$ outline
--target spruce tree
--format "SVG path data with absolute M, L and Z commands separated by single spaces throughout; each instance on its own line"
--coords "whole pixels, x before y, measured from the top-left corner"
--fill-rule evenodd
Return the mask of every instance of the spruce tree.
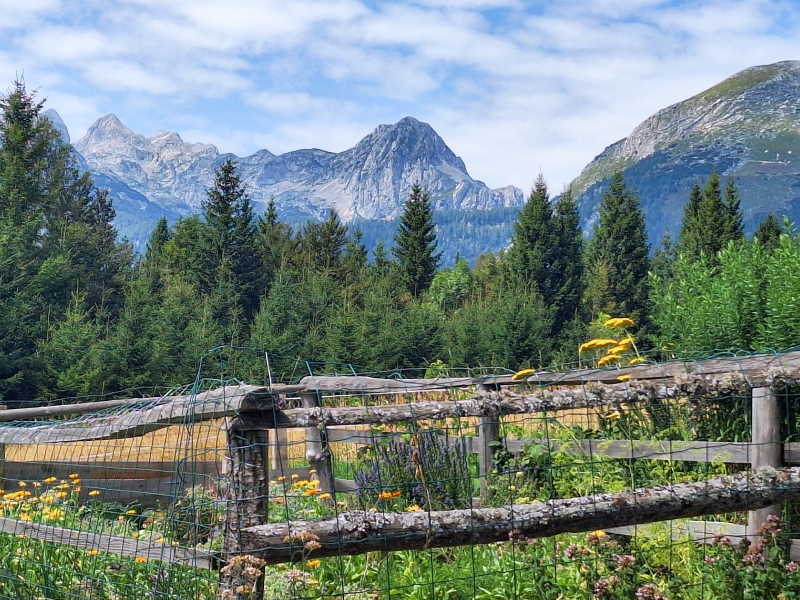
M 297 250 L 292 228 L 289 224 L 284 223 L 279 220 L 277 209 L 274 199 L 270 199 L 266 213 L 258 219 L 257 226 L 256 243 L 262 267 L 262 271 L 265 279 L 264 286 L 266 290 L 279 269 L 288 267 L 296 257 Z
M 441 259 L 441 253 L 436 252 L 437 247 L 436 232 L 429 195 L 419 184 L 414 184 L 400 219 L 398 231 L 394 239 L 395 245 L 392 252 L 397 264 L 401 279 L 409 293 L 414 297 L 418 297 L 430 286 Z
M 301 254 L 308 265 L 322 272 L 337 275 L 342 263 L 343 254 L 347 241 L 348 227 L 342 223 L 336 210 L 331 209 L 326 220 L 321 223 L 309 220 L 304 226 L 300 236 L 299 246 Z
M 695 182 L 692 187 L 689 197 L 688 203 L 684 206 L 684 211 L 677 246 L 677 253 L 682 255 L 691 260 L 695 260 L 700 256 L 703 236 L 699 221 L 700 207 L 703 199 L 703 195 L 699 185 Z
M 251 317 L 257 309 L 258 300 L 263 292 L 260 280 L 260 266 L 256 249 L 256 229 L 249 197 L 238 173 L 238 168 L 229 158 L 217 170 L 212 188 L 208 189 L 207 196 L 202 205 L 203 213 L 207 227 L 203 230 L 206 234 L 205 250 L 210 253 L 212 272 L 206 274 L 205 291 L 209 292 L 223 285 L 230 286 L 239 294 L 246 319 Z
M 554 324 L 554 335 L 560 335 L 569 322 L 580 318 L 579 310 L 585 287 L 584 268 L 584 245 L 583 234 L 580 226 L 577 205 L 570 188 L 567 188 L 555 203 L 553 225 L 556 242 L 553 249 L 552 269 L 553 275 L 551 284 L 553 288 Z
M 622 173 L 615 172 L 608 190 L 604 193 L 599 209 L 599 222 L 595 228 L 593 238 L 590 244 L 590 265 L 603 265 L 607 280 L 607 298 L 598 308 L 602 311 L 632 318 L 640 329 L 647 326 L 649 317 L 648 274 L 650 266 L 644 216 L 637 193 L 626 187 Z
M 745 239 L 743 225 L 743 216 L 738 195 L 738 191 L 733 179 L 728 179 L 725 189 L 725 198 L 724 205 L 726 214 L 724 248 L 729 241 L 739 242 Z
M 759 224 L 755 232 L 753 237 L 758 240 L 763 249 L 768 253 L 773 252 L 780 244 L 780 237 L 785 232 L 780 223 L 773 213 L 769 213 Z
M 555 290 L 551 280 L 553 276 L 552 262 L 555 258 L 555 247 L 559 241 L 553 226 L 553 211 L 544 177 L 540 174 L 535 183 L 528 200 L 519 214 L 514 226 L 514 231 L 506 262 L 509 283 L 520 286 L 530 291 L 536 291 L 542 295 L 547 306 L 554 302 Z

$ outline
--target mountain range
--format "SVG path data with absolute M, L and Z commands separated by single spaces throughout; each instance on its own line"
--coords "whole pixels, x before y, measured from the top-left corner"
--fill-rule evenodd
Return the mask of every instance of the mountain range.
M 523 191 L 511 185 L 494 190 L 470 176 L 463 161 L 454 154 L 432 127 L 409 116 L 392 125 L 381 125 L 350 149 L 337 153 L 312 148 L 276 155 L 264 149 L 244 158 L 222 153 L 212 144 L 184 142 L 177 133 L 160 131 L 149 137 L 131 131 L 113 114 L 100 118 L 73 147 L 80 167 L 91 172 L 98 186 L 110 189 L 116 206 L 118 230 L 141 248 L 157 219 L 164 215 L 170 220 L 198 211 L 218 165 L 228 158 L 235 158 L 256 210 L 261 213 L 270 199 L 275 198 L 281 218 L 293 224 L 326 217 L 328 209 L 336 208 L 343 220 L 363 228 L 367 245 L 393 237 L 397 218 L 413 183 L 420 182 L 431 193 L 446 265 L 456 254 L 473 259 L 483 252 L 500 250 L 509 244 L 518 210 L 524 202 Z M 614 171 L 623 170 L 627 184 L 638 191 L 643 205 L 650 242 L 654 246 L 665 232 L 676 236 L 692 184 L 702 184 L 715 168 L 724 178 L 733 178 L 740 192 L 746 230 L 751 233 L 768 212 L 800 219 L 800 61 L 788 61 L 745 69 L 702 93 L 657 112 L 636 127 L 628 137 L 612 144 L 587 165 L 571 185 L 578 202 L 582 225 L 588 234 L 597 219 L 597 207 Z M 69 142 L 69 130 L 54 110 L 44 112 Z
M 216 168 L 228 158 L 234 158 L 257 214 L 263 212 L 270 199 L 275 199 L 281 218 L 296 223 L 310 219 L 324 219 L 331 208 L 336 209 L 344 222 L 390 220 L 399 215 L 414 183 L 419 182 L 429 191 L 434 209 L 440 213 L 508 209 L 513 213 L 523 204 L 522 190 L 511 186 L 493 190 L 470 176 L 464 163 L 429 125 L 408 116 L 393 125 L 381 125 L 352 148 L 338 154 L 313 148 L 276 155 L 265 149 L 244 158 L 222 153 L 212 144 L 184 142 L 176 132 L 160 131 L 149 137 L 131 131 L 115 115 L 111 114 L 97 120 L 73 146 L 79 165 L 92 173 L 97 185 L 111 189 L 118 215 L 117 225 L 120 232 L 141 243 L 157 219 L 164 213 L 170 219 L 199 210 L 213 179 Z M 66 125 L 55 111 L 48 110 L 45 114 L 69 142 L 70 138 Z

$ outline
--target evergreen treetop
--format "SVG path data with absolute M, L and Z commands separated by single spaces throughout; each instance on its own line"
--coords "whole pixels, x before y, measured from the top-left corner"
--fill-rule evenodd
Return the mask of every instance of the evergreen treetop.
M 400 275 L 405 286 L 413 297 L 417 297 L 429 288 L 441 259 L 441 253 L 437 253 L 436 232 L 429 195 L 419 184 L 414 184 L 401 216 L 393 250 L 393 256 L 397 262 Z

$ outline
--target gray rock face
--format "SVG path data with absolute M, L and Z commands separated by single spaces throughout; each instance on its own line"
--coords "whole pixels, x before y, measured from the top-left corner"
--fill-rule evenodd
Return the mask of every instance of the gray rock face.
M 94 173 L 115 179 L 159 205 L 176 210 L 182 207 L 199 208 L 219 164 L 230 157 L 235 159 L 256 208 L 274 198 L 282 213 L 295 217 L 323 217 L 329 208 L 337 208 L 343 221 L 394 217 L 400 213 L 413 183 L 418 182 L 429 190 L 436 210 L 481 210 L 498 207 L 512 207 L 523 205 L 522 191 L 511 186 L 491 191 L 485 184 L 470 177 L 462 160 L 454 154 L 430 126 L 408 117 L 393 125 L 382 125 L 351 149 L 338 154 L 316 149 L 295 151 L 277 156 L 265 150 L 243 158 L 222 154 L 211 144 L 187 144 L 175 133 L 161 131 L 148 138 L 132 132 L 112 114 L 97 121 L 74 146 Z
M 691 186 L 696 182 L 702 183 L 714 169 L 735 181 L 740 193 L 746 229 L 752 231 L 769 212 L 788 216 L 794 220 L 800 217 L 800 61 L 788 61 L 747 69 L 694 97 L 661 110 L 636 127 L 630 136 L 608 147 L 588 165 L 572 184 L 573 191 L 577 196 L 583 224 L 590 227 L 596 220 L 596 209 L 614 171 L 623 170 L 627 184 L 639 191 L 652 244 L 665 232 L 677 234 Z

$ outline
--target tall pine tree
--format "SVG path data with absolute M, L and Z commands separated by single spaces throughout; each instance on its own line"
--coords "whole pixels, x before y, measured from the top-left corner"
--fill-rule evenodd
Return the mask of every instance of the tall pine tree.
M 622 173 L 615 172 L 608 190 L 604 194 L 599 209 L 599 222 L 595 228 L 589 251 L 590 265 L 597 269 L 602 265 L 606 280 L 604 285 L 607 298 L 599 308 L 605 312 L 614 312 L 616 316 L 625 316 L 633 319 L 639 329 L 647 326 L 649 311 L 648 281 L 649 261 L 649 250 L 645 229 L 644 216 L 637 193 L 626 187 Z
M 407 290 L 413 297 L 417 297 L 429 288 L 441 259 L 441 253 L 437 253 L 436 232 L 429 195 L 419 184 L 414 184 L 401 216 L 393 250 L 393 255 L 397 263 L 401 278 Z

